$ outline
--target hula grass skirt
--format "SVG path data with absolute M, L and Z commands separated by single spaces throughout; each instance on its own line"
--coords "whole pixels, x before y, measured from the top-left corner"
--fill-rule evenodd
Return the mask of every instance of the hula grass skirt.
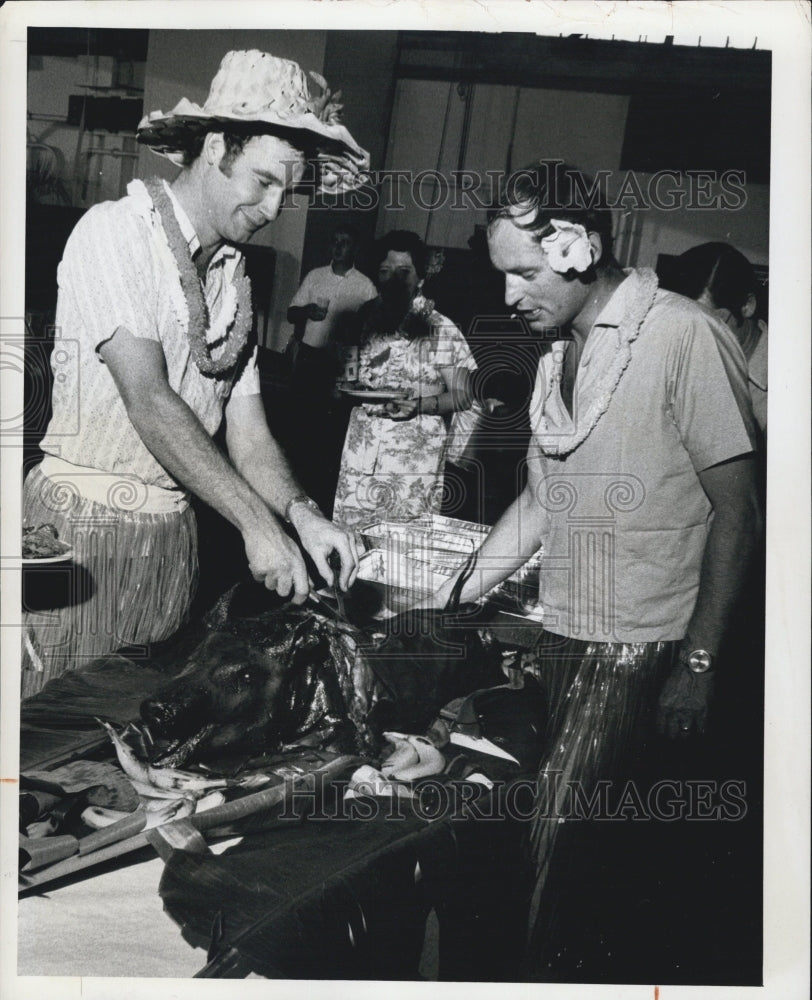
M 573 813 L 574 794 L 580 794 L 582 802 L 591 800 L 600 782 L 611 782 L 613 797 L 641 768 L 661 685 L 677 658 L 679 643 L 599 643 L 565 638 L 544 632 L 535 650 L 522 656 L 523 668 L 533 673 L 548 696 L 550 708 L 550 748 L 541 763 L 537 781 L 535 813 L 530 825 L 529 850 L 535 877 L 530 896 L 528 938 L 527 979 L 538 979 L 538 963 L 558 905 L 559 869 L 568 844 L 579 825 Z
M 179 513 L 144 514 L 109 507 L 84 498 L 74 491 L 53 483 L 36 467 L 25 480 L 23 508 L 24 523 L 33 526 L 49 523 L 55 526 L 60 539 L 73 547 L 73 561 L 26 569 L 23 580 L 23 633 L 21 698 L 37 693 L 48 680 L 124 646 L 149 643 L 167 638 L 185 623 L 197 582 L 198 567 L 196 521 L 191 505 Z

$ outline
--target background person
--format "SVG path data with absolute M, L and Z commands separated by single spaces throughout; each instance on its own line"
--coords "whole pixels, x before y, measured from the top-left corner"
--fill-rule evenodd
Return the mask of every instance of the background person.
M 308 492 L 328 516 L 332 509 L 341 453 L 349 414 L 343 402 L 335 399 L 336 381 L 343 376 L 350 352 L 357 358 L 358 328 L 358 309 L 378 295 L 374 284 L 354 266 L 359 244 L 359 233 L 353 226 L 342 226 L 336 229 L 333 239 L 330 264 L 309 271 L 288 308 L 287 318 L 297 328 L 287 350 L 291 361 L 291 388 L 296 425 L 292 431 L 292 458 L 298 475 Z
M 27 524 L 53 523 L 75 552 L 76 580 L 62 604 L 24 616 L 23 695 L 27 695 L 67 668 L 126 644 L 151 642 L 171 635 L 185 621 L 197 579 L 197 535 L 188 493 L 194 493 L 240 529 L 251 574 L 275 592 L 301 602 L 309 591 L 308 575 L 300 549 L 282 524 L 287 521 L 325 579 L 333 579 L 327 560 L 334 551 L 341 558 L 340 586 L 347 587 L 358 563 L 354 540 L 324 518 L 302 491 L 267 426 L 259 390 L 255 347 L 248 342 L 252 324 L 250 292 L 242 256 L 232 243 L 240 243 L 277 216 L 286 192 L 302 177 L 307 157 L 319 157 L 323 184 L 334 190 L 348 184 L 367 158 L 338 119 L 328 91 L 314 99 L 298 64 L 257 51 L 235 51 L 225 55 L 203 108 L 184 100 L 170 113 L 155 112 L 140 123 L 138 138 L 183 168 L 173 182 L 133 180 L 125 198 L 92 207 L 73 230 L 60 265 L 57 329 L 78 354 L 73 376 L 53 384 L 53 416 L 41 446 L 46 459 L 26 477 L 23 514 Z M 228 458 L 211 439 L 225 417 Z
M 288 320 L 297 328 L 294 337 L 296 361 L 294 371 L 316 351 L 333 352 L 337 357 L 341 343 L 352 337 L 355 327 L 354 320 L 360 307 L 377 296 L 377 292 L 373 282 L 354 267 L 359 244 L 359 233 L 353 226 L 343 226 L 336 229 L 333 237 L 330 264 L 310 270 L 291 301 L 287 314 Z
M 676 280 L 674 290 L 695 300 L 717 314 L 732 330 L 742 347 L 748 366 L 748 385 L 756 421 L 766 438 L 767 424 L 767 383 L 768 337 L 766 294 L 747 258 L 732 246 L 719 242 L 709 242 L 692 248 L 676 258 Z
M 414 232 L 395 230 L 383 237 L 376 248 L 378 298 L 366 308 L 359 355 L 359 387 L 377 391 L 389 389 L 405 393 L 405 398 L 377 404 L 363 403 L 353 408 L 344 445 L 333 513 L 336 522 L 355 527 L 381 520 L 405 521 L 440 510 L 444 458 L 450 415 L 471 405 L 470 372 L 476 366 L 463 335 L 451 321 L 434 310 L 432 302 L 420 294 L 426 271 L 426 247 Z

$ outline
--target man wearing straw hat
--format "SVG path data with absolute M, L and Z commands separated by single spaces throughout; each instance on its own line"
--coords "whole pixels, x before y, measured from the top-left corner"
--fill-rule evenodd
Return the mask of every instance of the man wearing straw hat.
M 57 341 L 52 419 L 41 445 L 45 458 L 25 480 L 24 516 L 26 525 L 53 524 L 73 551 L 74 566 L 65 592 L 41 610 L 24 615 L 23 696 L 34 693 L 50 678 L 123 645 L 156 641 L 171 635 L 186 619 L 197 581 L 197 539 L 189 493 L 194 493 L 240 529 L 252 575 L 276 593 L 302 602 L 310 587 L 300 544 L 325 579 L 333 581 L 330 556 L 339 557 L 338 584 L 345 589 L 353 581 L 358 560 L 354 539 L 325 519 L 297 483 L 267 425 L 260 395 L 256 346 L 251 347 L 251 291 L 238 245 L 278 215 L 286 192 L 300 181 L 309 162 L 316 168 L 321 190 L 340 192 L 355 186 L 369 159 L 338 119 L 340 108 L 323 79 L 312 74 L 322 92 L 314 98 L 298 64 L 257 51 L 227 52 L 203 108 L 184 99 L 169 113 L 154 112 L 141 121 L 137 138 L 182 168 L 173 182 L 133 180 L 124 199 L 93 206 L 73 230 L 58 271 Z M 224 418 L 228 458 L 211 440 Z M 282 525 L 294 531 L 298 546 Z

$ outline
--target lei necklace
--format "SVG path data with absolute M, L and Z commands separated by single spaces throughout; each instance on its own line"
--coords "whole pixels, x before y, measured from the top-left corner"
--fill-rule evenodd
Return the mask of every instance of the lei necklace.
M 187 335 L 191 353 L 197 367 L 204 375 L 213 376 L 223 374 L 235 365 L 247 342 L 253 321 L 249 279 L 244 274 L 235 278 L 236 304 L 231 335 L 216 361 L 212 356 L 212 349 L 225 340 L 229 323 L 226 306 L 220 312 L 220 324 L 224 332 L 210 345 L 206 333 L 211 327 L 209 312 L 199 277 L 163 182 L 155 177 L 144 182 L 160 220 L 171 252 L 177 266 L 181 286 L 188 312 Z
M 564 352 L 558 352 L 547 372 L 545 391 L 533 431 L 534 437 L 544 453 L 551 456 L 561 456 L 573 451 L 588 437 L 608 407 L 614 392 L 631 358 L 631 344 L 638 336 L 642 325 L 653 304 L 658 285 L 657 277 L 654 271 L 646 268 L 636 271 L 637 285 L 633 299 L 629 303 L 617 331 L 617 339 L 605 337 L 597 344 L 590 364 L 600 367 L 602 374 L 590 395 L 591 399 L 583 414 L 578 414 L 576 429 L 572 434 L 562 434 L 555 427 L 551 430 L 546 410 L 548 402 L 556 384 L 560 383 Z M 532 408 L 539 404 L 531 403 Z

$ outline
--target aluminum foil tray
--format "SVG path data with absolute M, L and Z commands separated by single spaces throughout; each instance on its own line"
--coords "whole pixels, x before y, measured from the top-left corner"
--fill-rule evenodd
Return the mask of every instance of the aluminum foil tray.
M 407 567 L 402 572 L 408 572 L 409 565 L 419 566 L 442 579 L 452 577 L 465 562 L 470 553 L 481 545 L 490 530 L 486 525 L 436 515 L 408 522 L 376 522 L 361 529 L 360 534 L 367 549 L 382 551 L 389 554 L 393 565 Z M 538 577 L 541 555 L 540 549 L 520 569 L 491 591 L 491 595 L 503 594 L 522 609 L 536 609 L 538 605 Z

